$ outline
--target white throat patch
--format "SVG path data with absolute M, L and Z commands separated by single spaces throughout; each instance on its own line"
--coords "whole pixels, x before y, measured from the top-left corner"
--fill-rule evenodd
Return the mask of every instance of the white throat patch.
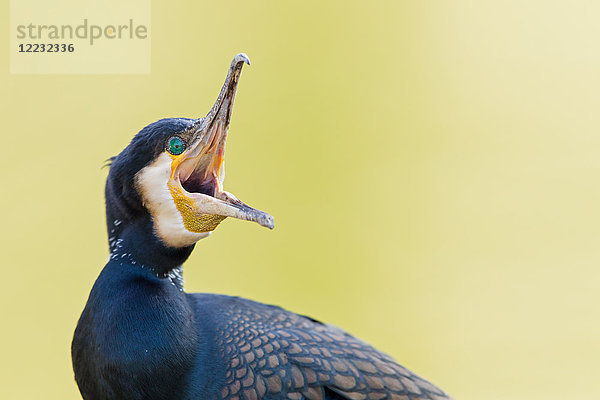
M 209 236 L 211 232 L 203 232 L 197 233 L 189 231 L 185 228 L 183 218 L 176 206 L 168 185 L 171 173 L 171 164 L 172 160 L 164 151 L 155 161 L 145 167 L 136 174 L 135 183 L 136 187 L 142 198 L 143 204 L 148 210 L 152 216 L 155 234 L 160 239 L 168 246 L 173 247 L 182 247 L 189 246 L 201 239 Z

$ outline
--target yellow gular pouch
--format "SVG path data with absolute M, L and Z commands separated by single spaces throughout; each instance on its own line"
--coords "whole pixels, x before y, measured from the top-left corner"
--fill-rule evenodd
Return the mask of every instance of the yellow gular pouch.
M 191 232 L 199 233 L 212 232 L 227 216 L 200 213 L 193 201 L 186 196 L 184 194 L 179 186 L 170 181 L 168 184 L 169 189 L 176 207 L 181 214 L 183 221 L 184 227 Z

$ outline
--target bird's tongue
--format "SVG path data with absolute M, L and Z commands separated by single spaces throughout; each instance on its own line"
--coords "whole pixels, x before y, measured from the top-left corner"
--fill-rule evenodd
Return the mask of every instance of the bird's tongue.
M 200 156 L 195 159 L 189 159 L 183 162 L 179 167 L 178 175 L 182 186 L 188 193 L 198 193 L 208 195 L 214 197 L 221 186 L 218 178 L 222 164 L 223 159 L 220 154 Z
M 205 179 L 197 178 L 194 175 L 182 183 L 183 188 L 190 193 L 199 193 L 214 197 L 217 190 L 217 186 L 214 177 L 211 175 Z

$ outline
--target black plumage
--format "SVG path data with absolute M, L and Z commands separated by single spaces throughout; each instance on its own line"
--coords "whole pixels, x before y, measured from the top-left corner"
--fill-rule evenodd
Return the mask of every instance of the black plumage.
M 190 138 L 190 133 L 202 120 L 177 118 L 160 120 L 143 129 L 121 153 L 112 160 L 106 186 L 106 210 L 110 252 L 110 258 L 93 287 L 76 329 L 72 345 L 72 353 L 75 378 L 85 400 L 110 400 L 291 399 L 325 400 L 342 399 L 448 399 L 441 390 L 402 367 L 388 356 L 337 328 L 279 308 L 239 298 L 210 294 L 184 293 L 181 266 L 193 250 L 194 244 L 175 247 L 165 244 L 156 230 L 156 216 L 149 211 L 146 200 L 140 191 L 139 173 L 164 154 L 166 141 L 173 137 Z M 259 213 L 240 202 L 232 201 L 237 208 Z

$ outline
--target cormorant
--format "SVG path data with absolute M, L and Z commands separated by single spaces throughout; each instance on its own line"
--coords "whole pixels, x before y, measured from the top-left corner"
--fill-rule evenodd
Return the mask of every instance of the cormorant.
M 183 292 L 182 264 L 189 256 L 198 240 L 207 237 L 226 216 L 251 221 L 272 229 L 275 223 L 270 215 L 250 207 L 223 189 L 224 171 L 224 150 L 235 93 L 243 64 L 250 62 L 244 53 L 234 57 L 216 102 L 206 117 L 198 119 L 176 118 L 162 119 L 143 128 L 119 155 L 112 159 L 105 189 L 110 256 L 92 289 L 75 331 L 72 346 L 72 359 L 76 381 L 84 400 L 102 400 L 305 399 L 310 400 L 357 399 L 448 399 L 443 391 L 396 363 L 392 358 L 337 328 L 277 307 L 240 298 L 221 295 Z

